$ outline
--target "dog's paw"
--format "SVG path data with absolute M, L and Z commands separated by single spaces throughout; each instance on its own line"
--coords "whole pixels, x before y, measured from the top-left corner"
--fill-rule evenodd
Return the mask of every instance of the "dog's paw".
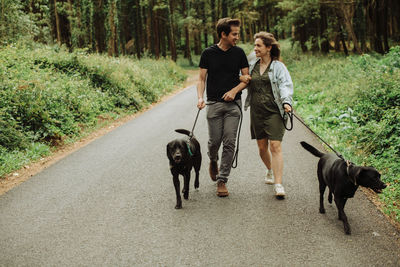
M 182 204 L 177 204 L 175 207 L 175 209 L 182 209 Z
M 351 230 L 349 225 L 344 225 L 344 230 L 346 235 L 350 235 L 351 234 Z
M 325 212 L 326 212 L 324 208 L 320 208 L 319 211 L 321 214 L 325 214 Z
M 195 182 L 194 187 L 196 189 L 200 188 L 199 187 L 199 182 L 197 182 L 199 181 Z
M 188 200 L 189 198 L 189 192 L 184 192 L 184 194 L 183 195 L 185 200 Z

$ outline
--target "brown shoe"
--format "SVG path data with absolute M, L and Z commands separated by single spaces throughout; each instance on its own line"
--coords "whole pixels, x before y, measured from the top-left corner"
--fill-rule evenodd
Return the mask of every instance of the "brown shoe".
M 217 180 L 216 176 L 217 176 L 219 172 L 218 169 L 218 165 L 217 161 L 210 161 L 209 170 L 210 178 L 211 176 L 212 181 L 216 181 Z
M 224 182 L 220 181 L 217 184 L 217 196 L 221 197 L 225 197 L 229 195 L 229 193 L 226 187 Z

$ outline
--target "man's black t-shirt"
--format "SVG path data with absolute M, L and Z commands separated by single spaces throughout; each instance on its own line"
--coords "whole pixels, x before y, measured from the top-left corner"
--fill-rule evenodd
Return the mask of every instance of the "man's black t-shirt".
M 240 47 L 234 46 L 226 51 L 224 51 L 216 45 L 212 45 L 203 51 L 201 57 L 199 67 L 207 70 L 207 82 L 206 86 L 207 98 L 208 101 L 223 101 L 222 96 L 227 92 L 238 85 L 240 83 L 239 76 L 240 70 L 249 66 L 248 63 L 247 58 L 244 52 Z M 236 95 L 235 100 L 240 99 L 241 91 Z

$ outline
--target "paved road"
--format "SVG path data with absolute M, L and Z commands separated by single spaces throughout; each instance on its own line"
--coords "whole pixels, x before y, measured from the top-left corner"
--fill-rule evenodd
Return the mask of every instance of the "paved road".
M 183 210 L 174 210 L 175 194 L 165 152 L 166 143 L 180 135 L 172 130 L 179 128 L 191 129 L 196 113 L 195 88 L 191 87 L 67 157 L 0 197 L 0 266 L 259 266 L 400 266 L 400 250 L 397 242 L 399 234 L 384 218 L 359 190 L 345 208 L 353 231 L 351 236 L 344 235 L 342 224 L 338 220 L 335 206 L 327 205 L 327 215 L 318 214 L 318 188 L 316 174 L 317 159 L 300 147 L 299 141 L 305 140 L 319 147 L 317 140 L 303 127 L 297 123 L 294 130 L 286 135 L 283 146 L 285 158 L 284 183 L 288 195 L 286 200 L 281 201 L 274 199 L 272 187 L 263 183 L 264 169 L 258 157 L 256 145 L 249 137 L 249 114 L 245 113 L 241 141 L 238 169 L 233 170 L 228 187 L 231 193 L 228 198 L 220 199 L 215 194 L 216 187 L 207 174 L 208 161 L 206 154 L 207 133 L 204 110 L 202 111 L 195 132 L 202 146 L 204 158 L 200 179 L 200 191 L 194 191 L 192 186 L 189 200 L 183 202 Z

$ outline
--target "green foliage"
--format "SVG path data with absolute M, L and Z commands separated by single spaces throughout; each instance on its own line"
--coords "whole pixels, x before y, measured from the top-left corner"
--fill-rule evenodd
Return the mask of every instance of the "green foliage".
M 0 46 L 6 44 L 11 43 L 23 37 L 26 38 L 26 37 L 31 38 L 34 36 L 34 32 L 38 30 L 35 25 L 28 15 L 22 9 L 23 7 L 20 1 L 10 0 L 1 0 L 0 7 Z
M 32 48 L 21 45 L 0 48 L 0 117 L 0 158 L 6 166 L 13 166 L 3 161 L 18 159 L 15 168 L 21 165 L 21 160 L 25 161 L 26 157 L 20 157 L 21 153 L 29 154 L 31 150 L 42 144 L 48 149 L 41 149 L 37 151 L 48 151 L 49 147 L 60 145 L 69 140 L 77 138 L 83 133 L 96 125 L 105 118 L 114 117 L 114 114 L 122 114 L 135 112 L 155 102 L 162 96 L 171 91 L 186 78 L 185 73 L 170 60 L 156 60 L 145 58 L 139 61 L 125 57 L 115 58 L 98 55 L 90 55 L 80 51 L 69 53 L 58 48 L 39 46 Z M 8 167 L 0 171 L 0 176 L 4 175 L 12 167 Z
M 291 52 L 287 53 L 285 49 L 282 56 L 287 59 L 288 64 L 295 86 L 295 108 L 297 113 L 301 115 L 307 124 L 346 158 L 360 165 L 373 165 L 383 174 L 382 179 L 390 186 L 379 196 L 385 205 L 384 212 L 400 222 L 400 185 L 399 181 L 400 163 L 400 57 L 400 47 L 395 47 L 386 55 L 365 55 L 346 58 L 335 55 L 325 56 L 295 55 Z

